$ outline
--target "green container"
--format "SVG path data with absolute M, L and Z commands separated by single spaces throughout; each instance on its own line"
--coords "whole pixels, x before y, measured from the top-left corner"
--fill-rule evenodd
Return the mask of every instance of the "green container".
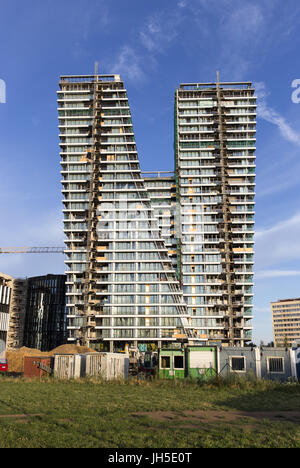
M 190 346 L 185 349 L 186 359 L 186 370 L 187 368 L 186 376 L 192 379 L 208 380 L 213 377 L 217 375 L 217 348 L 213 346 Z
M 159 357 L 159 377 L 165 379 L 185 379 L 185 355 L 184 350 L 180 349 L 161 349 Z
M 195 379 L 207 380 L 216 375 L 217 373 L 217 348 L 213 346 L 189 346 L 182 349 L 161 349 L 159 355 L 159 377 L 163 379 L 182 379 L 186 378 Z

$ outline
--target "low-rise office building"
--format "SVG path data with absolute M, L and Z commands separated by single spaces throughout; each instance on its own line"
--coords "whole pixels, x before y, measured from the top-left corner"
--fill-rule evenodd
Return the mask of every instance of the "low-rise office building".
M 292 342 L 300 339 L 300 298 L 295 298 L 293 299 L 285 299 L 279 300 L 275 302 L 271 302 L 272 320 L 273 331 L 274 341 L 275 346 L 291 346 Z

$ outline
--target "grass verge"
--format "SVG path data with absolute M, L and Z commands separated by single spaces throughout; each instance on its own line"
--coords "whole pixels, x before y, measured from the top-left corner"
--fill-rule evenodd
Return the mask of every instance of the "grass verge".
M 205 384 L 196 382 L 155 380 L 151 381 L 130 380 L 117 382 L 104 382 L 96 378 L 68 381 L 59 381 L 50 378 L 43 380 L 1 377 L 0 382 L 0 448 L 25 447 L 71 448 L 76 447 L 137 448 L 252 447 L 300 447 L 300 385 L 296 383 L 281 384 L 269 381 L 258 381 L 234 378 L 226 381 L 218 379 Z

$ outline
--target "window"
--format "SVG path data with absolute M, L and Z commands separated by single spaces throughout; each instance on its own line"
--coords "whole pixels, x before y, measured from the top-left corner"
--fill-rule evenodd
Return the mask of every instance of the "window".
M 230 359 L 231 363 L 231 367 L 232 371 L 240 372 L 244 372 L 246 371 L 245 366 L 245 357 L 241 356 L 242 357 L 231 357 Z
M 161 368 L 164 369 L 170 369 L 170 356 L 161 356 Z
M 277 358 L 273 357 L 269 357 L 267 360 L 268 372 L 271 373 L 283 373 L 284 371 L 284 361 L 283 363 L 284 358 L 282 357 Z
M 174 369 L 183 369 L 184 367 L 184 361 L 183 356 L 174 356 Z

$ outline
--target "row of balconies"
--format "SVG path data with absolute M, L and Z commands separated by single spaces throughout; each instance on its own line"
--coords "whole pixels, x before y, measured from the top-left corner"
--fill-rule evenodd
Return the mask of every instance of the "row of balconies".
M 199 132 L 198 134 L 192 133 L 180 132 L 179 143 L 187 141 L 192 141 L 196 142 L 205 141 L 219 141 L 219 137 L 212 134 L 207 134 Z M 241 141 L 241 142 L 250 140 L 255 140 L 255 136 L 253 135 L 254 131 L 250 133 L 244 132 L 245 133 L 236 132 L 236 135 L 232 130 L 229 135 L 223 134 L 223 139 L 224 143 L 237 140 Z M 251 146 L 253 145 L 248 145 Z

